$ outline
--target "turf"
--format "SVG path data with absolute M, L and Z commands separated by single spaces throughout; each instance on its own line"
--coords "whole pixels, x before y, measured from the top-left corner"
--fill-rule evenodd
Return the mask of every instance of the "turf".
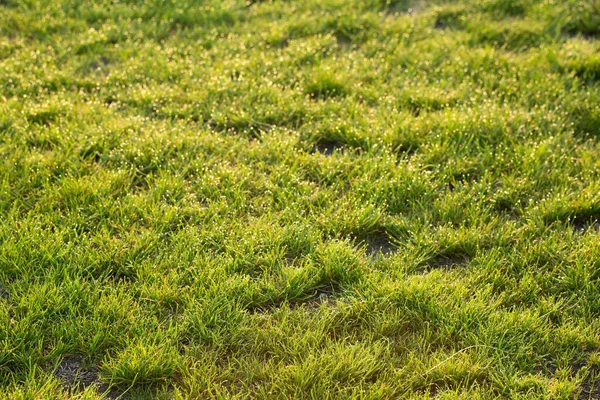
M 551 0 L 292 0 L 288 1 L 198 0 L 166 1 L 0 0 L 0 399 L 100 398 L 163 399 L 211 398 L 418 399 L 600 399 L 600 5 L 599 1 Z

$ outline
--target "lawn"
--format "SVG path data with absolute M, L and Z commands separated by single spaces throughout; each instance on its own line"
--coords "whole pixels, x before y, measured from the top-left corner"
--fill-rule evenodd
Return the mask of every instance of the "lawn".
M 600 2 L 596 0 L 177 0 L 0 0 L 0 399 L 207 399 L 600 399 Z

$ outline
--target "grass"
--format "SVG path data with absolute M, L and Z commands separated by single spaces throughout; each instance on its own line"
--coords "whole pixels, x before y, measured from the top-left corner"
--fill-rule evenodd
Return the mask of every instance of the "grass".
M 425 398 L 600 399 L 600 5 L 599 1 L 495 0 L 311 0 L 275 1 L 211 0 L 157 1 L 0 0 L 0 397 L 4 399 L 97 398 L 307 398 L 408 399 Z

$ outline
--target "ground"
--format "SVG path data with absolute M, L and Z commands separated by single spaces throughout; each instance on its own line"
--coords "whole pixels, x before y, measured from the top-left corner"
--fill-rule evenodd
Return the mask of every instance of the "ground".
M 120 398 L 125 399 L 249 398 L 380 399 L 600 399 L 600 3 L 595 0 L 288 0 L 196 0 L 166 1 L 0 0 L 0 399 Z

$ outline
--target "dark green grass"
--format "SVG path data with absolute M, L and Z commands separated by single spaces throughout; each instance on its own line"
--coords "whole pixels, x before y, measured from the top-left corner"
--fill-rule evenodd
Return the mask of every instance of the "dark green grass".
M 75 398 L 352 398 L 367 399 L 430 398 L 596 399 L 600 397 L 600 6 L 598 1 L 487 0 L 483 1 L 334 0 L 316 1 L 28 1 L 0 0 L 0 399 Z

